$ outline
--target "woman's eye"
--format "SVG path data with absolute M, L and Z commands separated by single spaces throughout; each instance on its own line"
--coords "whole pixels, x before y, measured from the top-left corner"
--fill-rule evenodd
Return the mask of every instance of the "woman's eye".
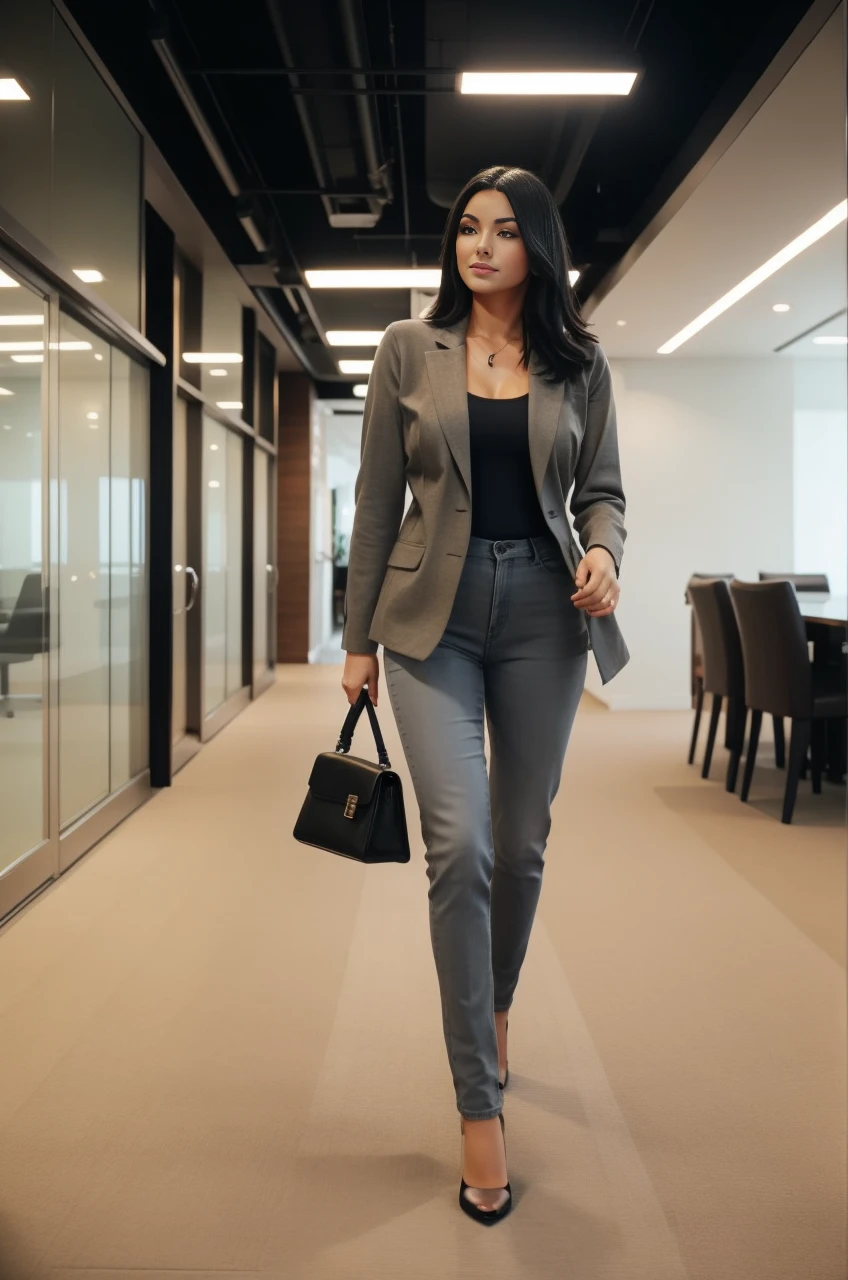
M 473 231 L 474 227 L 469 224 L 464 224 L 460 226 L 460 234 L 469 231 Z
M 515 233 L 511 231 L 504 228 L 499 233 L 499 235 L 503 235 L 509 238 L 517 238 Z

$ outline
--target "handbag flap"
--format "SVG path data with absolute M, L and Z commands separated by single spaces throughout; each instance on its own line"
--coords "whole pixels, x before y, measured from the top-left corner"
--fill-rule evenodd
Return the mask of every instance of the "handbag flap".
M 366 805 L 371 802 L 377 781 L 385 772 L 378 764 L 365 759 L 337 752 L 323 752 L 316 757 L 309 780 L 309 791 L 318 799 L 345 804 L 351 794 L 357 796 L 359 804 Z

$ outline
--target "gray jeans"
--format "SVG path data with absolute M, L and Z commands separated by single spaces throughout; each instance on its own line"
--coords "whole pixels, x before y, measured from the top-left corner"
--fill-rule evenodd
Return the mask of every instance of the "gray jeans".
M 494 1012 L 509 1009 L 523 962 L 541 888 L 544 854 L 551 823 L 550 807 L 559 787 L 567 744 L 583 688 L 588 659 L 588 631 L 584 615 L 571 604 L 574 583 L 553 535 L 497 542 L 471 537 L 453 609 L 441 641 L 425 661 L 384 649 L 386 683 L 420 812 L 429 883 L 430 931 L 441 996 L 444 1033 L 459 1112 L 468 1119 L 490 1118 L 501 1112 Z M 488 778 L 484 751 L 484 711 L 488 724 L 491 760 Z

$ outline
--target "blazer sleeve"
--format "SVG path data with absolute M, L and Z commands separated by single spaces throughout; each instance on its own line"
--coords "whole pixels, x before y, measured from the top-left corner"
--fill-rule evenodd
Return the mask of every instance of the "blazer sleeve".
M 361 462 L 355 485 L 355 509 L 349 549 L 347 584 L 344 608 L 344 625 L 341 646 L 343 650 L 361 654 L 375 654 L 379 645 L 368 636 L 390 554 L 402 521 L 406 495 L 405 455 L 402 415 L 399 402 L 400 358 L 396 334 L 390 324 L 376 352 L 364 405 L 361 444 Z
M 570 506 L 575 528 L 585 553 L 594 545 L 604 546 L 614 559 L 617 578 L 620 570 L 626 531 L 624 525 L 625 503 L 620 470 L 616 416 L 610 368 L 604 351 L 598 344 L 589 380 L 586 423 L 575 473 L 575 481 Z

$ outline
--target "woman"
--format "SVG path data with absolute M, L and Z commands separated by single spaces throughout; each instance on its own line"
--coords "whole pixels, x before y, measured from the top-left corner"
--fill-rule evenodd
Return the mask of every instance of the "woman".
M 604 683 L 630 658 L 615 621 L 625 513 L 609 367 L 603 352 L 581 321 L 568 276 L 569 252 L 558 210 L 545 185 L 526 170 L 495 166 L 471 178 L 450 211 L 442 246 L 440 293 L 427 318 L 390 324 L 376 354 L 365 404 L 342 645 L 347 652 L 342 684 L 351 705 L 366 685 L 375 707 L 378 699 L 378 644 L 382 642 L 389 693 L 420 811 L 428 874 L 431 936 L 441 995 L 444 1032 L 464 1138 L 460 1206 L 480 1223 L 498 1222 L 511 1208 L 503 1132 L 502 1095 L 507 1083 L 507 1021 L 540 893 L 544 851 L 572 724 L 583 688 L 591 641 Z M 586 550 L 582 558 L 569 532 L 564 499 L 573 482 L 573 524 Z M 484 712 L 490 739 L 490 778 L 484 754 Z M 408 483 L 413 499 L 401 526 Z

